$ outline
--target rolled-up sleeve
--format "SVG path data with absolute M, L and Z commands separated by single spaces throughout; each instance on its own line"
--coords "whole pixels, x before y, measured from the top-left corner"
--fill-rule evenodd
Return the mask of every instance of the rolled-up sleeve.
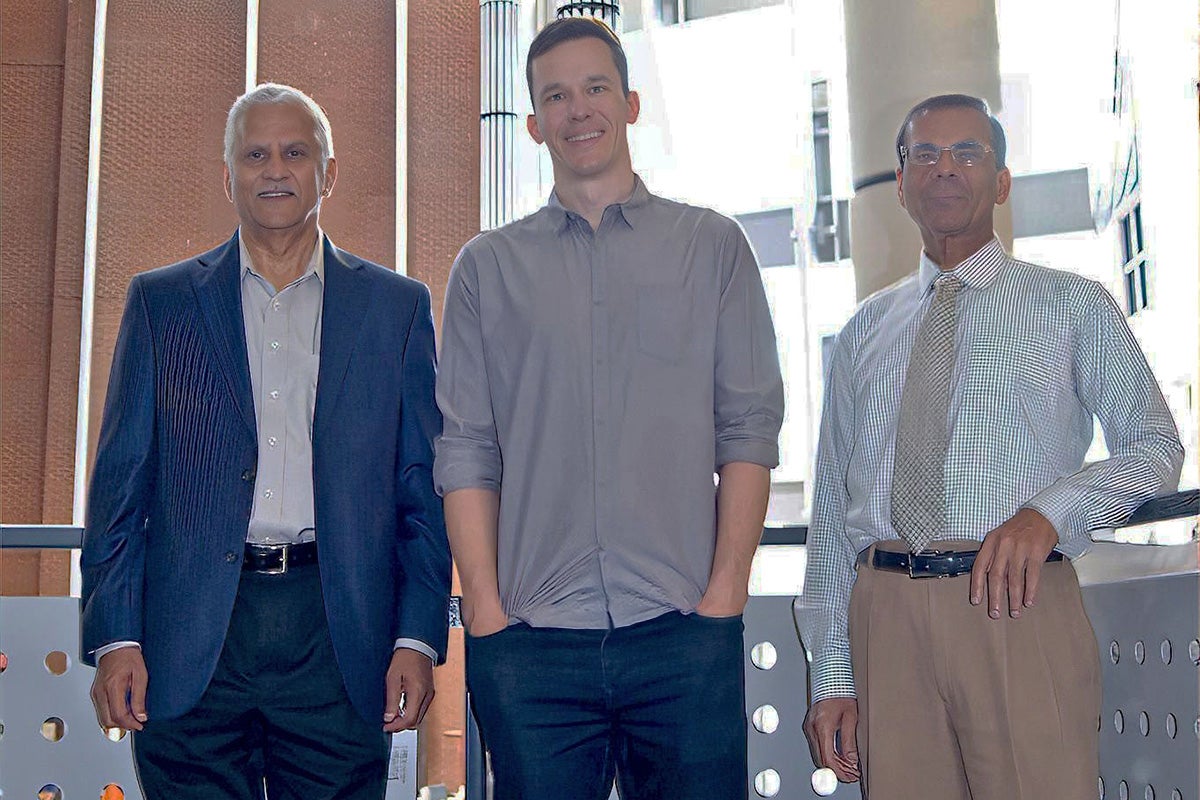
M 437 438 L 434 477 L 435 488 L 439 495 L 466 488 L 499 490 L 502 467 L 485 361 L 479 302 L 479 285 L 478 272 L 468 244 L 460 253 L 451 271 L 447 288 L 443 317 L 441 354 L 436 389 L 437 402 L 443 417 L 442 434 Z
M 779 464 L 778 438 L 783 419 L 784 393 L 772 320 L 756 258 L 741 229 L 731 221 L 721 249 L 722 273 L 726 281 L 721 292 L 716 341 L 714 398 L 716 468 L 732 462 L 747 462 L 773 468 Z

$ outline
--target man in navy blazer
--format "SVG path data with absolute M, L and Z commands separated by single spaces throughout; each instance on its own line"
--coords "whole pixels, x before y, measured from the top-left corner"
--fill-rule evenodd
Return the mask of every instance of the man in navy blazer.
M 213 251 L 133 278 L 118 338 L 91 487 L 83 549 L 82 658 L 98 667 L 92 695 L 101 726 L 131 729 L 138 776 L 147 797 L 247 798 L 274 797 L 382 798 L 391 732 L 417 726 L 433 696 L 432 666 L 445 659 L 450 563 L 441 504 L 432 487 L 432 441 L 442 424 L 434 399 L 435 349 L 428 288 L 333 246 L 318 227 L 319 208 L 337 178 L 329 122 L 316 102 L 292 87 L 265 83 L 238 99 L 230 110 L 225 137 L 225 189 L 240 218 L 238 233 Z

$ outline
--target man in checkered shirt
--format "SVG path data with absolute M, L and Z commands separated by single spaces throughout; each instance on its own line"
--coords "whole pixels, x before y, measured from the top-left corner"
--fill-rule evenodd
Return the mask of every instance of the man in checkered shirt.
M 804 725 L 816 764 L 833 769 L 841 781 L 861 780 L 871 800 L 1043 800 L 1094 800 L 1098 773 L 1097 739 L 1100 687 L 1097 647 L 1070 560 L 1088 551 L 1090 530 L 1120 525 L 1145 499 L 1176 487 L 1184 454 L 1170 412 L 1140 348 L 1108 291 L 1095 281 L 1015 260 L 993 234 L 993 211 L 1010 193 L 1003 130 L 983 100 L 959 94 L 924 100 L 909 113 L 897 136 L 899 200 L 921 231 L 924 246 L 916 273 L 866 300 L 838 336 L 827 386 L 817 463 L 801 632 L 811 656 L 812 704 Z M 1096 417 L 1101 422 L 1110 458 L 1084 466 Z

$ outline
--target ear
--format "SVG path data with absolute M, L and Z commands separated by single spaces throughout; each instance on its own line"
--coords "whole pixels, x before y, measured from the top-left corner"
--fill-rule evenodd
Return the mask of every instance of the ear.
M 631 90 L 626 97 L 628 109 L 626 120 L 627 124 L 634 124 L 638 119 L 640 112 L 640 97 L 637 91 Z
M 531 113 L 527 116 L 527 130 L 532 139 L 539 145 L 544 144 L 544 137 L 541 135 L 535 114 Z
M 1010 193 L 1012 180 L 1010 171 L 1007 167 L 998 172 L 997 179 L 996 205 L 1001 205 L 1005 203 Z
M 897 195 L 900 206 L 906 208 L 903 187 L 903 168 L 897 168 L 895 172 L 896 176 L 897 191 Z
M 338 172 L 336 158 L 330 157 L 326 165 L 321 195 L 328 198 L 332 193 L 336 180 Z
M 233 203 L 232 187 L 231 183 L 232 179 L 230 170 L 228 164 L 223 165 L 223 178 L 225 195 L 230 202 Z

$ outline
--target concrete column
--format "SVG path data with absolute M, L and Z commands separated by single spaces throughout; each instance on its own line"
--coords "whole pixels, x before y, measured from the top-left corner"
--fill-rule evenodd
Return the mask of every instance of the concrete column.
M 998 38 L 994 0 L 901 0 L 883 5 L 873 0 L 845 0 L 845 18 L 853 180 L 856 192 L 851 204 L 851 248 L 859 300 L 914 271 L 922 244 L 917 229 L 897 200 L 894 172 L 898 166 L 894 144 L 895 134 L 910 108 L 925 97 L 947 93 L 964 93 L 986 98 L 994 113 L 1000 110 L 1000 87 Z M 1011 216 L 1006 205 L 997 209 L 996 227 L 1006 245 L 1011 247 Z

